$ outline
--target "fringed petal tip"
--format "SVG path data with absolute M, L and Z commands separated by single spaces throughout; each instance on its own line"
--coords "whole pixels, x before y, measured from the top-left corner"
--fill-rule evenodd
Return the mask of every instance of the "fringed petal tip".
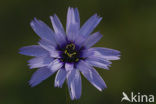
M 89 18 L 82 27 L 81 26 L 80 33 L 79 34 L 84 36 L 86 38 L 91 34 L 89 33 L 93 33 L 92 32 L 96 27 L 102 19 L 103 18 L 96 15 L 98 14 L 95 14 Z
M 30 87 L 35 87 L 36 85 L 31 82 L 33 81 L 28 81 Z

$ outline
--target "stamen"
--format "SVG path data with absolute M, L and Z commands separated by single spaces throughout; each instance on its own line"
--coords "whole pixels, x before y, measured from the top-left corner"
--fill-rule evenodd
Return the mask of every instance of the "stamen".
M 67 50 L 65 50 L 64 53 L 67 54 Z
M 66 54 L 70 57 L 73 57 L 71 56 L 76 55 L 76 52 L 72 53 L 71 54 L 67 52 Z
M 61 61 L 66 62 L 78 62 L 79 60 L 79 54 L 80 56 L 79 51 L 76 50 L 76 48 L 75 44 L 71 43 L 72 44 L 67 44 L 65 48 L 64 53 L 62 55 Z
M 70 45 L 69 43 L 66 47 L 66 49 L 71 48 L 74 50 L 75 48 L 75 46 L 72 42 Z
M 77 57 L 75 61 L 78 62 L 79 60 Z

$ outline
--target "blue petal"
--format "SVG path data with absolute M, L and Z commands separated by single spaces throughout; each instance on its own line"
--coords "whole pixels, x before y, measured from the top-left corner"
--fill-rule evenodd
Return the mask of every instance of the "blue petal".
M 54 72 L 48 68 L 44 67 L 43 67 L 39 69 L 32 75 L 30 82 L 29 80 L 29 84 L 32 86 L 30 87 L 33 87 L 37 85 L 43 81 L 44 80 L 51 76 Z
M 68 40 L 73 41 L 74 41 L 78 34 L 78 33 L 80 26 L 80 20 L 79 13 L 77 8 L 73 9 L 75 8 L 71 8 L 69 7 L 68 9 L 67 18 L 66 31 L 68 39 Z
M 74 64 L 72 63 L 65 63 L 65 70 L 68 71 L 73 70 L 74 66 Z
M 55 87 L 58 87 L 62 88 L 62 86 L 66 78 L 66 75 L 67 73 L 64 68 L 61 68 L 57 73 L 55 79 Z
M 93 66 L 106 69 L 109 70 L 109 69 L 111 62 L 107 60 L 103 60 L 100 58 L 87 58 L 85 61 L 91 65 L 92 66 Z
M 85 36 L 83 37 L 87 37 L 95 28 L 99 23 L 100 22 L 102 18 L 97 16 L 97 14 L 94 15 L 88 19 L 86 23 L 81 27 L 79 34 Z
M 86 40 L 86 38 L 84 36 L 80 35 L 78 35 L 78 38 L 77 36 L 74 42 L 76 44 L 80 47 L 82 47 L 84 43 Z
M 55 60 L 51 62 L 48 66 L 50 69 L 51 70 L 54 72 L 60 69 L 63 65 L 62 61 L 61 63 L 59 59 L 55 59 Z
M 50 56 L 54 58 L 60 58 L 61 57 L 60 54 L 64 53 L 62 51 L 58 51 L 54 50 L 52 51 L 50 51 Z
M 52 29 L 48 28 L 50 27 L 46 25 L 43 21 L 39 20 L 37 20 L 36 17 L 33 21 L 32 20 L 30 24 L 32 28 L 35 32 L 40 38 L 48 40 L 55 46 L 56 46 L 56 42 L 54 36 L 54 31 L 53 33 Z
M 83 57 L 96 58 L 100 58 L 104 60 L 119 60 L 120 59 L 119 55 L 120 57 L 120 51 L 118 51 L 113 49 L 98 47 L 94 47 L 96 48 L 91 48 L 87 50 L 84 51 L 83 54 L 84 52 Z
M 50 52 L 51 51 L 55 50 L 55 47 L 52 45 L 53 44 L 48 41 L 44 39 L 41 39 L 38 43 L 39 45 L 45 49 Z
M 62 45 L 62 44 L 66 42 L 66 35 L 63 27 L 61 23 L 61 22 L 57 16 L 58 15 L 53 15 L 55 16 L 50 16 L 51 21 L 55 32 L 55 38 L 58 44 Z
M 102 36 L 99 32 L 95 32 L 97 33 L 94 33 L 88 37 L 83 45 L 85 48 L 89 48 L 93 46 L 95 44 L 102 38 Z
M 42 39 L 42 40 L 39 41 L 39 45 L 48 51 L 49 51 L 50 56 L 54 58 L 60 58 L 60 53 L 61 55 L 62 51 L 57 51 L 55 47 L 51 46 L 53 45 L 51 44 L 47 41 Z
M 75 70 L 70 70 L 72 71 L 68 72 L 67 79 L 68 83 L 68 87 L 71 99 L 74 100 L 75 99 L 79 99 L 81 95 L 81 88 L 82 90 L 81 85 L 81 78 L 80 74 L 78 70 L 74 69 Z
M 33 58 L 27 62 L 30 64 L 28 64 L 32 70 L 33 67 L 34 68 L 38 68 L 48 66 L 53 60 L 53 58 L 46 56 L 40 56 L 42 57 L 37 57 Z
M 50 16 L 51 21 L 55 32 L 56 34 L 61 33 L 65 35 L 65 32 L 60 20 L 59 19 L 55 13 L 54 16 Z
M 20 52 L 19 53 L 24 55 L 33 56 L 44 56 L 48 54 L 48 51 L 47 51 L 40 46 L 38 45 L 33 45 L 31 46 L 27 46 L 20 48 Z
M 82 73 L 87 80 L 100 91 L 102 91 L 105 87 L 106 89 L 106 85 L 104 81 L 99 74 L 95 69 L 85 62 L 84 61 L 80 61 L 77 67 Z

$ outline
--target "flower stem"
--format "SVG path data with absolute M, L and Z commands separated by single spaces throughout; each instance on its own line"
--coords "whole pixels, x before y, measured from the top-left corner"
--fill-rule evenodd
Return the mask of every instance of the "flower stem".
M 71 104 L 70 96 L 69 95 L 68 88 L 67 85 L 65 91 L 66 89 L 66 104 Z

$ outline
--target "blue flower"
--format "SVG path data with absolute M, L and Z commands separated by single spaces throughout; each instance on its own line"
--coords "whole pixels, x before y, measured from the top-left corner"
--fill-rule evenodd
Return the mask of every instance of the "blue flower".
M 108 70 L 111 64 L 110 60 L 118 60 L 120 55 L 120 52 L 116 50 L 105 48 L 99 47 L 95 47 L 91 48 L 94 44 L 98 42 L 102 37 L 102 35 L 98 32 L 92 33 L 96 26 L 98 25 L 102 18 L 98 16 L 96 14 L 89 18 L 81 28 L 80 27 L 80 20 L 79 13 L 77 8 L 68 8 L 66 28 L 66 32 L 64 29 L 57 15 L 50 16 L 50 17 L 54 31 L 42 21 L 35 18 L 30 24 L 35 33 L 41 38 L 37 45 L 27 46 L 20 49 L 20 54 L 31 56 L 35 57 L 28 61 L 30 68 L 30 69 L 35 68 L 39 68 L 32 76 L 31 81 L 30 79 L 29 84 L 33 87 L 39 84 L 46 79 L 52 75 L 56 72 L 57 72 L 55 79 L 55 87 L 62 87 L 62 86 L 66 79 L 68 85 L 69 91 L 70 96 L 72 100 L 77 99 L 79 99 L 81 95 L 81 80 L 80 71 L 84 77 L 95 87 L 100 91 L 101 91 L 106 88 L 106 85 L 104 81 L 99 74 L 94 68 L 93 66 L 106 69 Z

